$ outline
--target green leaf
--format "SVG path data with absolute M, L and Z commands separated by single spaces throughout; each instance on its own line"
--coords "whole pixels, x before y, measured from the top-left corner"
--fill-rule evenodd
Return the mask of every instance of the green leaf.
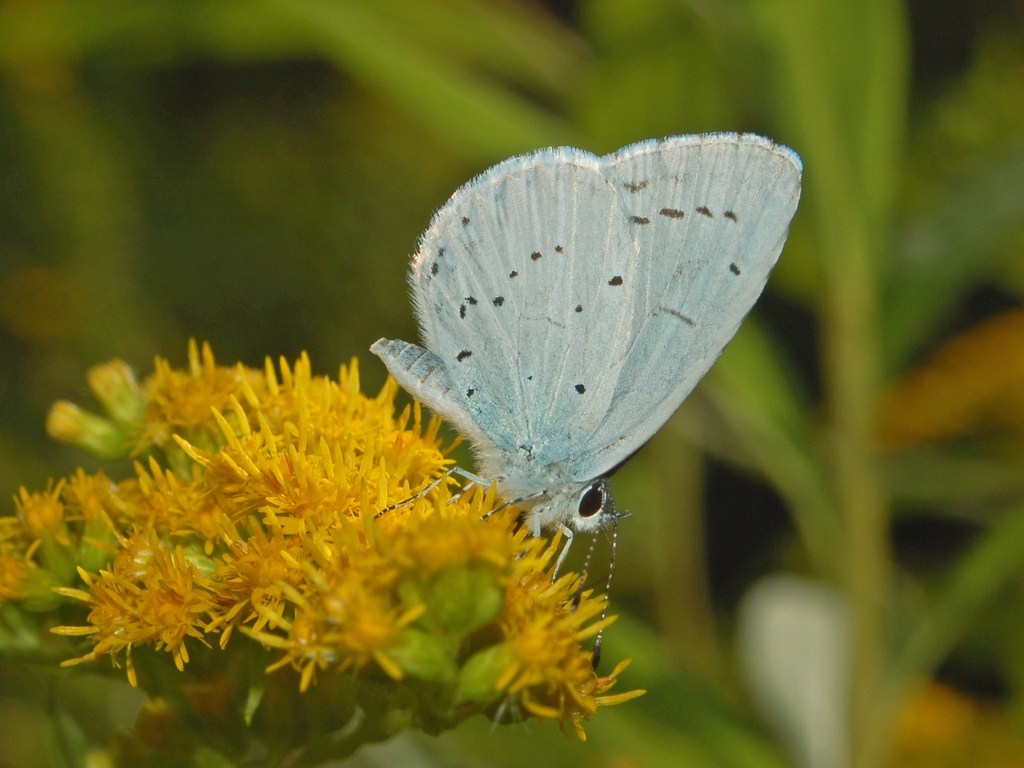
M 882 700 L 891 701 L 912 681 L 931 672 L 941 663 L 1005 587 L 1024 573 L 1024 505 L 1008 509 L 999 521 L 986 530 L 970 550 L 959 559 L 941 592 L 926 615 L 915 622 L 909 635 L 899 645 L 887 676 L 887 682 L 892 696 L 883 696 Z
M 565 140 L 573 144 L 576 133 L 569 123 L 481 73 L 438 54 L 413 37 L 399 20 L 388 19 L 376 6 L 358 2 L 328 2 L 324 0 L 280 0 L 274 4 L 285 20 L 304 22 L 314 47 L 320 54 L 422 124 L 442 144 L 465 157 L 487 161 L 508 154 L 509 149 L 525 150 Z
M 970 517 L 977 521 L 983 514 L 985 521 L 1010 498 L 1024 498 L 1024 446 L 1017 438 L 1010 440 L 993 440 L 966 445 L 962 442 L 949 446 L 924 445 L 886 457 L 885 472 L 894 501 L 902 505 L 925 510 L 930 514 Z
M 920 350 L 941 321 L 948 319 L 968 293 L 994 271 L 1005 255 L 1005 246 L 1020 228 L 1024 213 L 1024 145 L 1017 144 L 987 157 L 962 177 L 957 184 L 946 187 L 932 207 L 908 222 L 900 234 L 887 282 L 882 321 L 885 367 L 891 374 L 902 370 L 911 356 Z
M 730 438 L 735 448 L 718 452 L 737 463 L 748 465 L 767 478 L 783 497 L 793 515 L 805 547 L 822 574 L 835 568 L 841 538 L 838 511 L 830 494 L 826 469 L 822 466 L 813 430 L 808 418 L 812 408 L 792 373 L 793 367 L 782 355 L 778 346 L 753 318 L 749 318 L 714 368 L 705 391 L 730 427 Z

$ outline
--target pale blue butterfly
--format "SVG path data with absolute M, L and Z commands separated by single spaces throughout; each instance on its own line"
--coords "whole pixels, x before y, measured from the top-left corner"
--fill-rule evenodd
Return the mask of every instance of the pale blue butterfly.
M 573 147 L 546 149 L 505 160 L 459 188 L 433 218 L 413 260 L 410 281 L 424 346 L 382 338 L 371 347 L 404 389 L 457 427 L 472 442 L 482 477 L 461 473 L 478 482 L 498 481 L 502 498 L 527 508 L 527 519 L 536 536 L 545 528 L 561 528 L 565 534 L 598 532 L 618 519 L 606 480 L 669 419 L 719 356 L 762 291 L 786 239 L 800 196 L 802 164 L 796 152 L 757 135 L 724 133 L 673 137 L 636 143 L 601 158 Z

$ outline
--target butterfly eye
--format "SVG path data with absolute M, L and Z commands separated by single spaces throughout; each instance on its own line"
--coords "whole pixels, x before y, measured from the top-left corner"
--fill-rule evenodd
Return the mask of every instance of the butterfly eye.
M 605 499 L 605 494 L 603 489 L 600 484 L 594 484 L 583 495 L 580 499 L 578 507 L 578 514 L 583 518 L 589 518 L 601 511 L 604 505 Z

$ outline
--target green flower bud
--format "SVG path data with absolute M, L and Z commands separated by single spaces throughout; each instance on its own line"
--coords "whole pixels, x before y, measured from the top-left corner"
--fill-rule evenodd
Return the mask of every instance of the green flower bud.
M 400 587 L 403 603 L 408 606 L 424 603 L 428 608 L 420 623 L 457 641 L 467 634 L 485 626 L 496 618 L 504 600 L 504 593 L 493 570 L 481 567 L 452 567 L 444 570 L 427 580 L 407 579 Z
M 458 680 L 455 703 L 458 705 L 470 703 L 484 705 L 494 701 L 499 694 L 497 683 L 501 677 L 507 670 L 514 659 L 514 652 L 506 644 L 499 644 L 488 648 L 472 656 L 463 666 Z
M 74 445 L 99 458 L 108 460 L 125 457 L 129 454 L 131 434 L 124 426 L 113 421 L 84 410 L 70 401 L 58 401 L 51 409 L 47 417 L 46 428 L 49 435 L 56 440 Z
M 131 368 L 121 360 L 114 360 L 108 363 L 94 367 L 88 371 L 88 384 L 110 418 L 122 425 L 140 425 L 143 419 L 145 408 L 145 403 Z
M 435 636 L 411 627 L 405 629 L 399 637 L 397 643 L 387 648 L 387 655 L 406 675 L 426 681 L 448 683 L 454 681 L 458 672 L 456 665 L 448 651 L 445 643 Z

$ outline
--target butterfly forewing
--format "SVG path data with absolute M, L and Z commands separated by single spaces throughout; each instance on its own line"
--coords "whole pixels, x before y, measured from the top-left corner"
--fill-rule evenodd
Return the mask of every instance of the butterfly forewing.
M 626 358 L 620 368 L 610 410 L 585 439 L 590 450 L 575 466 L 579 479 L 603 475 L 646 442 L 675 411 L 713 364 L 761 293 L 780 252 L 799 198 L 800 164 L 794 154 L 758 136 L 721 134 L 673 138 L 634 145 L 603 159 L 608 177 L 613 181 L 632 232 L 642 277 L 634 292 L 634 331 Z

